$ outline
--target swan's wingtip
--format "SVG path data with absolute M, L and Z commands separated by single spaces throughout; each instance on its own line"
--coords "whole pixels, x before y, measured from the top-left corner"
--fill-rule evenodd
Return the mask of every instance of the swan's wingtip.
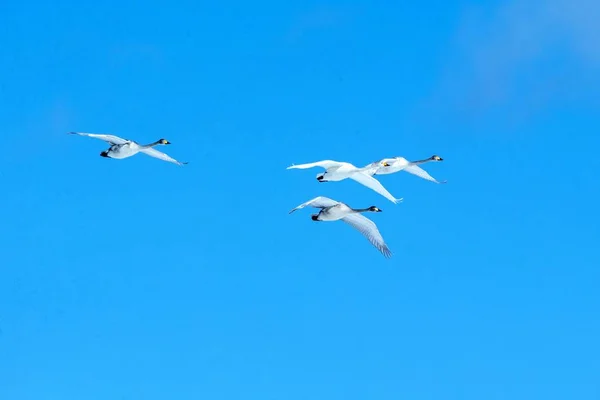
M 386 259 L 390 259 L 391 258 L 393 254 L 389 248 L 388 249 L 387 245 L 383 245 L 385 246 L 380 250 L 383 255 Z

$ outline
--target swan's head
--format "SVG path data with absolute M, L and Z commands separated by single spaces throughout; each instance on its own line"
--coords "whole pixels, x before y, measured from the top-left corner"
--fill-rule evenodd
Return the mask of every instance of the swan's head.
M 443 161 L 443 157 L 442 159 L 441 157 L 437 155 L 433 155 L 431 158 L 431 160 L 436 161 Z
M 397 159 L 395 158 L 387 158 L 379 161 L 379 165 L 383 167 L 390 167 L 397 162 Z
M 382 212 L 382 210 L 375 206 L 372 206 L 367 209 L 371 212 Z
M 164 139 L 161 139 L 160 138 L 159 143 L 163 145 L 167 145 L 172 144 L 169 141 L 163 138 Z

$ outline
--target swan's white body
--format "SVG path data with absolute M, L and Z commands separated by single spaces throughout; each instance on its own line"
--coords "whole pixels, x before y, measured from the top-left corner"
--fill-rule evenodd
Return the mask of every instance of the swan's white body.
M 363 168 L 358 168 L 351 164 L 346 162 L 341 162 L 329 160 L 325 160 L 311 163 L 290 166 L 286 169 L 304 169 L 316 167 L 322 167 L 327 171 L 317 174 L 317 179 L 319 182 L 340 181 L 349 178 L 358 182 L 378 193 L 394 203 L 402 202 L 402 198 L 397 199 L 388 191 L 387 191 L 379 181 L 372 177 L 377 169 L 376 163 L 371 164 Z
M 365 167 L 369 175 L 380 175 L 396 173 L 402 171 L 404 171 L 417 176 L 421 178 L 435 183 L 442 184 L 446 183 L 448 181 L 439 181 L 434 178 L 428 173 L 417 165 L 427 162 L 434 161 L 443 161 L 439 156 L 432 156 L 431 158 L 423 160 L 412 162 L 403 157 L 386 158 L 371 164 Z
M 148 145 L 141 145 L 134 141 L 107 134 L 98 134 L 79 132 L 68 132 L 71 134 L 75 134 L 103 140 L 111 145 L 109 149 L 101 153 L 102 156 L 117 159 L 124 159 L 135 155 L 141 152 L 147 155 L 169 162 L 179 165 L 187 164 L 187 162 L 180 162 L 165 154 L 153 148 L 152 146 L 169 144 L 169 142 L 163 139 Z
M 319 213 L 311 217 L 315 221 L 336 221 L 340 220 L 348 224 L 356 229 L 368 239 L 370 243 L 374 246 L 387 258 L 391 257 L 391 252 L 385 243 L 383 238 L 374 222 L 373 222 L 360 213 L 371 211 L 378 212 L 382 211 L 375 207 L 371 207 L 367 209 L 354 209 L 345 204 L 323 196 L 319 196 L 296 207 L 289 212 L 290 214 L 299 209 L 309 206 L 321 209 Z
M 120 144 L 116 144 L 112 145 L 108 152 L 108 157 L 118 159 L 122 159 L 130 157 L 136 154 L 141 151 L 141 147 L 138 143 L 132 142 L 127 142 Z

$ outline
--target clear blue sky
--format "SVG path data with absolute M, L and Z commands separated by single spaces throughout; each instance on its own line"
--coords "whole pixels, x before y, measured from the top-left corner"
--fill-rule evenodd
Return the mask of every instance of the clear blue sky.
M 0 398 L 8 400 L 204 399 L 377 400 L 599 399 L 600 395 L 599 244 L 600 52 L 598 2 L 557 0 L 535 3 L 488 1 L 241 2 L 149 1 L 4 1 L 0 6 L 0 125 L 3 141 L 0 240 Z M 286 171 L 288 164 L 331 159 L 362 165 L 383 157 L 423 158 L 438 153 L 446 161 L 424 166 L 435 178 L 449 180 L 440 186 L 404 173 L 380 177 L 383 184 L 405 203 L 397 205 L 352 181 L 318 184 L 315 171 Z M 289 209 L 320 194 L 360 207 L 378 205 L 384 213 L 372 215 L 395 256 L 387 261 L 359 234 L 342 223 L 313 223 L 308 209 L 288 216 Z M 148 143 L 164 136 L 173 143 L 165 151 L 190 165 L 180 167 L 141 155 L 123 161 L 98 156 L 107 146 L 94 139 L 65 135 L 69 131 L 110 133 Z

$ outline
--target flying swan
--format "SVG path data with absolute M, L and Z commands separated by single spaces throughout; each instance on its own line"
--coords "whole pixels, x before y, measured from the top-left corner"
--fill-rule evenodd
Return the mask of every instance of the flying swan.
M 108 150 L 101 152 L 100 156 L 109 158 L 122 159 L 133 156 L 140 152 L 159 159 L 179 165 L 187 164 L 187 162 L 180 162 L 165 154 L 153 148 L 154 146 L 161 145 L 170 145 L 169 141 L 165 139 L 160 139 L 153 143 L 146 145 L 141 145 L 134 141 L 107 134 L 98 134 L 79 132 L 69 132 L 69 134 L 74 134 L 82 136 L 86 136 L 102 140 L 110 144 L 111 146 Z
M 304 169 L 316 167 L 321 167 L 327 170 L 316 175 L 319 182 L 340 181 L 349 178 L 362 184 L 378 193 L 394 203 L 403 202 L 403 198 L 396 199 L 393 195 L 388 192 L 379 181 L 372 177 L 378 168 L 378 163 L 373 163 L 363 168 L 358 168 L 351 164 L 346 162 L 341 162 L 329 160 L 324 160 L 316 162 L 289 166 L 287 169 Z
M 309 206 L 321 209 L 318 214 L 313 214 L 311 217 L 313 221 L 335 221 L 340 220 L 348 224 L 356 229 L 368 239 L 372 245 L 376 247 L 386 258 L 390 258 L 392 254 L 383 239 L 375 223 L 360 214 L 366 212 L 381 212 L 381 210 L 375 206 L 363 209 L 354 209 L 345 204 L 323 196 L 319 196 L 296 207 L 289 212 L 290 214 L 299 209 Z
M 434 155 L 429 158 L 410 162 L 406 158 L 402 157 L 386 158 L 368 165 L 369 166 L 364 167 L 366 171 L 369 175 L 380 175 L 396 173 L 396 172 L 403 171 L 410 173 L 419 177 L 438 184 L 444 184 L 448 181 L 439 181 L 434 178 L 424 170 L 417 165 L 429 162 L 440 162 L 444 159 L 436 155 Z

